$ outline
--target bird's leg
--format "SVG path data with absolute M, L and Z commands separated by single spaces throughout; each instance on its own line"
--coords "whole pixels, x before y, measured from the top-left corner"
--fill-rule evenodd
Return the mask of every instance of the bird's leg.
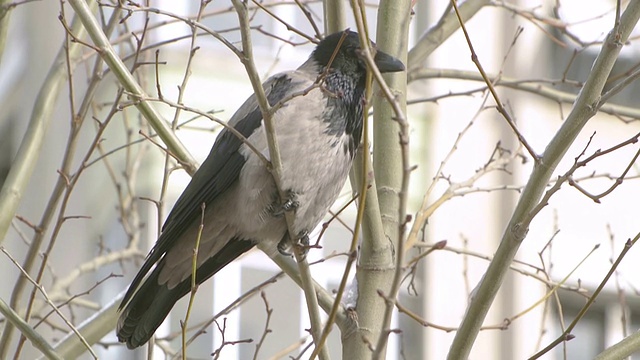
M 307 231 L 303 231 L 299 233 L 297 239 L 297 243 L 293 245 L 296 246 L 300 246 L 302 250 L 302 255 L 304 258 L 307 254 L 309 250 L 309 245 L 310 241 L 309 239 L 308 232 Z
M 285 212 L 293 211 L 297 209 L 300 204 L 297 198 L 298 194 L 292 190 L 287 190 L 286 193 L 286 198 L 284 202 L 280 202 L 278 199 L 274 201 L 271 206 L 271 213 L 274 217 L 278 217 L 278 218 L 283 216 Z
M 302 231 L 296 235 L 296 240 L 292 242 L 288 232 L 283 237 L 277 246 L 278 251 L 285 256 L 291 256 L 291 246 L 302 246 L 303 251 L 303 255 L 306 255 L 308 251 L 309 239 L 307 231 Z M 298 193 L 290 189 L 286 191 L 286 197 L 282 203 L 277 201 L 273 203 L 271 207 L 273 216 L 277 217 L 281 217 L 286 213 L 284 212 L 294 211 L 298 208 L 300 204 L 298 200 Z
M 302 253 L 303 257 L 307 255 L 309 248 L 309 237 L 307 231 L 301 231 L 298 235 L 295 243 L 292 243 L 288 233 L 284 236 L 278 244 L 277 248 L 280 253 L 285 256 L 292 256 L 290 250 L 292 246 L 300 246 L 302 249 Z

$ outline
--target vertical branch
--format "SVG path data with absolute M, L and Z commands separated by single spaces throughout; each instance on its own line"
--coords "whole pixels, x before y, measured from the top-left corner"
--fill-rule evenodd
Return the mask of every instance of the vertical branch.
M 399 288 L 402 266 L 396 266 L 393 259 L 394 247 L 399 239 L 404 238 L 406 197 L 408 188 L 408 150 L 408 141 L 403 135 L 408 133 L 407 121 L 400 121 L 405 111 L 406 73 L 397 73 L 385 78 L 396 92 L 392 95 L 385 84 L 385 96 L 373 96 L 374 114 L 374 159 L 375 187 L 367 193 L 367 207 L 363 231 L 364 236 L 357 274 L 359 295 L 356 308 L 359 322 L 358 332 L 344 340 L 343 358 L 356 358 L 368 357 L 372 351 L 372 358 L 384 358 L 395 294 Z M 410 1 L 389 1 L 380 3 L 378 23 L 378 46 L 384 51 L 406 61 Z M 363 46 L 363 55 L 378 84 L 385 82 L 375 67 L 372 54 L 368 44 L 366 24 L 363 12 L 363 4 L 352 1 L 354 15 Z M 395 260 L 402 262 L 401 256 Z
M 342 355 L 343 359 L 360 358 L 369 358 L 372 351 L 370 344 L 379 336 L 380 319 L 383 315 L 383 304 L 377 292 L 379 288 L 386 288 L 391 281 L 392 273 L 392 250 L 386 238 L 381 218 L 377 188 L 375 178 L 369 175 L 374 172 L 371 157 L 368 151 L 369 147 L 368 133 L 363 138 L 363 150 L 359 151 L 354 163 L 355 175 L 352 179 L 352 187 L 365 190 L 360 194 L 363 204 L 359 204 L 359 209 L 364 205 L 362 217 L 362 229 L 363 239 L 360 249 L 356 271 L 357 289 L 358 296 L 355 310 L 358 321 L 358 327 L 355 332 L 343 333 L 343 344 Z M 352 0 L 351 5 L 358 31 L 360 35 L 363 52 L 369 53 L 368 38 L 359 1 Z
M 381 292 L 384 299 L 384 314 L 377 343 L 372 358 L 377 359 L 384 359 L 388 338 L 391 332 L 390 325 L 396 297 L 400 287 L 403 269 L 404 243 L 407 219 L 407 210 L 409 183 L 411 168 L 409 161 L 409 127 L 405 116 L 406 108 L 407 75 L 405 71 L 386 75 L 384 81 L 378 76 L 378 84 L 388 93 L 387 85 L 395 92 L 374 98 L 374 162 L 381 213 L 386 236 L 395 247 L 396 260 L 392 283 L 388 292 Z M 408 39 L 411 5 L 411 0 L 402 1 L 381 1 L 378 16 L 377 42 L 380 49 L 397 57 L 406 63 L 407 59 Z
M 345 9 L 344 4 L 345 0 L 324 0 L 323 2 L 324 24 L 325 34 L 331 34 L 340 31 L 344 30 L 346 27 L 346 20 Z
M 262 115 L 267 137 L 271 172 L 279 192 L 280 199 L 285 199 L 286 195 L 281 186 L 281 177 L 283 166 L 280 155 L 279 146 L 276 137 L 276 133 L 272 110 L 268 102 L 252 56 L 252 48 L 249 19 L 247 13 L 246 3 L 239 0 L 231 0 L 239 18 L 242 40 L 242 55 L 240 59 L 244 66 L 251 81 Z M 294 244 L 293 248 L 295 256 L 299 266 L 303 290 L 307 304 L 311 325 L 311 332 L 315 344 L 319 344 L 322 328 L 317 297 L 308 264 L 300 246 Z M 293 240 L 297 235 L 292 231 L 293 217 L 292 212 L 284 212 L 290 238 Z M 321 359 L 329 359 L 328 350 L 324 346 L 319 354 Z
M 548 145 L 539 163 L 534 168 L 518 202 L 495 255 L 480 283 L 451 346 L 447 359 L 467 359 L 482 324 L 499 289 L 511 263 L 527 233 L 530 223 L 535 215 L 534 211 L 554 170 L 588 120 L 596 113 L 603 88 L 623 45 L 640 17 L 640 2 L 630 2 L 621 17 L 620 24 L 616 30 L 609 33 L 593 66 L 592 70 L 569 115 Z

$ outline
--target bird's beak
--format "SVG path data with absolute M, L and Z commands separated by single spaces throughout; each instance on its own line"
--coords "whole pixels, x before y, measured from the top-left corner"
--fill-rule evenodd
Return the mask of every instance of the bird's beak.
M 374 58 L 374 61 L 378 68 L 381 73 L 392 72 L 397 72 L 405 70 L 404 64 L 398 59 L 390 55 L 378 50 Z

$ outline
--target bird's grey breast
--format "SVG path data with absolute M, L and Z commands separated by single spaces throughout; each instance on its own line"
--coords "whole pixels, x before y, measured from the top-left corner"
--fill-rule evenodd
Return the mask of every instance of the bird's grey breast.
M 323 88 L 314 85 L 315 78 L 304 73 L 292 72 L 290 86 L 284 98 L 288 100 L 277 110 L 273 116 L 282 164 L 281 184 L 282 190 L 295 195 L 298 206 L 295 210 L 295 221 L 293 226 L 295 233 L 310 232 L 322 219 L 336 199 L 345 182 L 352 163 L 353 136 L 348 131 L 348 110 Z M 261 159 L 247 146 L 243 145 L 239 151 L 247 159 L 239 178 L 239 187 L 243 203 L 249 213 L 261 213 L 260 222 L 250 229 L 251 235 L 263 239 L 267 227 L 270 235 L 277 236 L 271 229 L 278 228 L 277 233 L 284 235 L 286 225 L 283 218 L 275 218 L 269 215 L 269 211 L 277 197 L 277 190 L 271 174 Z M 260 126 L 247 140 L 266 157 L 269 158 L 267 139 L 264 126 Z

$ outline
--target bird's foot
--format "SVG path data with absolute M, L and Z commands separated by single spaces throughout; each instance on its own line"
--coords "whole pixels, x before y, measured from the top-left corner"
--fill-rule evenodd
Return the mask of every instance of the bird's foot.
M 282 205 L 282 209 L 285 211 L 293 211 L 297 209 L 298 208 L 300 204 L 298 200 L 297 201 L 298 195 L 299 194 L 292 190 L 288 190 L 286 193 L 286 197 L 287 196 L 285 201 Z
M 306 257 L 307 254 L 309 250 L 309 246 L 310 242 L 309 238 L 308 233 L 307 231 L 302 231 L 304 232 L 299 233 L 297 243 L 293 245 L 295 246 L 299 246 L 301 250 L 301 254 L 303 258 Z
M 277 200 L 273 203 L 271 207 L 273 216 L 278 218 L 284 216 L 285 212 L 293 211 L 297 209 L 300 204 L 297 198 L 297 193 L 292 190 L 288 190 L 286 193 L 286 200 L 282 203 Z
M 302 256 L 306 258 L 309 248 L 309 237 L 307 231 L 303 231 L 298 234 L 296 242 L 292 244 L 288 235 L 285 235 L 282 240 L 278 243 L 277 248 L 280 254 L 284 256 L 292 256 L 291 250 L 292 246 L 300 246 Z

